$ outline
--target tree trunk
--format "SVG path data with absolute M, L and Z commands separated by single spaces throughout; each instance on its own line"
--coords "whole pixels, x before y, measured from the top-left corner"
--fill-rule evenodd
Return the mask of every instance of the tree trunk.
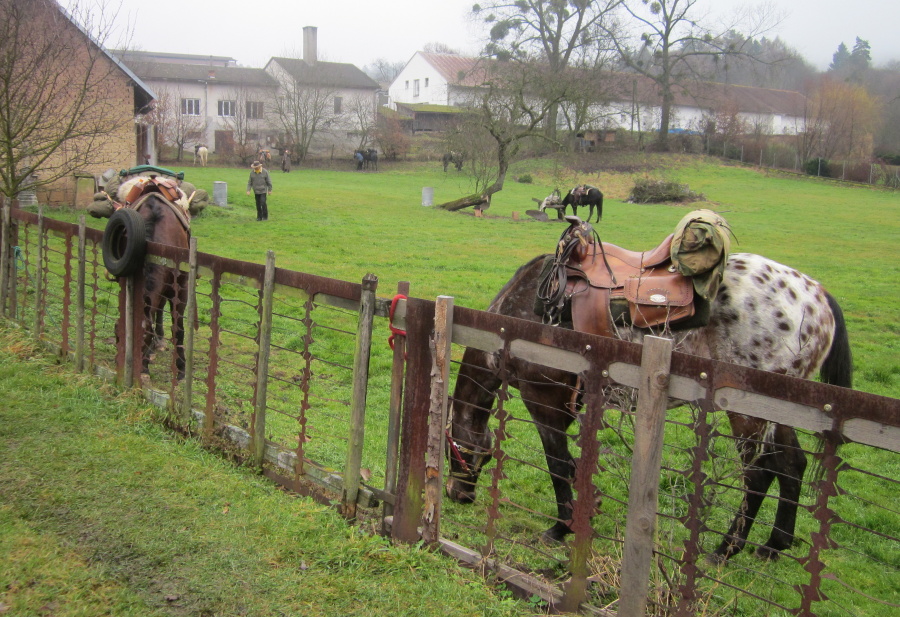
M 483 210 L 489 205 L 489 200 L 485 198 L 485 196 L 478 194 L 474 194 L 462 198 L 441 204 L 436 205 L 436 207 L 442 209 L 450 211 L 457 211 L 469 207 L 476 207 Z

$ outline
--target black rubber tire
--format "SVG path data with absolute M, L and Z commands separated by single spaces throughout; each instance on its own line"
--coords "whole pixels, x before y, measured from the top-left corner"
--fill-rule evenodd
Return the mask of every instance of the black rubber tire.
M 144 220 L 136 210 L 122 208 L 113 213 L 106 226 L 102 241 L 102 250 L 104 265 L 111 274 L 118 277 L 129 276 L 139 270 L 143 265 L 146 252 L 146 229 Z

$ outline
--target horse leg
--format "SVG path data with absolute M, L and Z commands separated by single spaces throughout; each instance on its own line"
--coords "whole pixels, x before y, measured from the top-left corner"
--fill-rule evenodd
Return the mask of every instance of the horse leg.
M 756 555 L 762 559 L 771 560 L 778 559 L 781 552 L 790 548 L 793 542 L 803 476 L 807 466 L 807 459 L 801 448 L 796 433 L 792 428 L 782 425 L 777 425 L 775 431 L 775 450 L 766 462 L 773 468 L 772 472 L 779 482 L 779 501 L 776 512 L 774 524 L 769 538 L 765 544 L 757 548 Z
M 572 482 L 575 472 L 575 463 L 568 446 L 567 430 L 574 419 L 573 413 L 560 406 L 560 401 L 565 401 L 572 395 L 572 390 L 563 386 L 544 384 L 531 385 L 523 382 L 520 386 L 520 394 L 524 403 L 536 425 L 545 453 L 545 458 L 553 487 L 557 506 L 557 521 L 541 535 L 542 539 L 549 542 L 562 542 L 566 536 L 572 532 L 569 526 L 572 518 L 572 509 L 573 499 Z
M 149 365 L 154 346 L 154 340 L 156 333 L 156 323 L 161 320 L 161 314 L 165 300 L 159 290 L 155 288 L 155 278 L 159 275 L 148 268 L 146 275 L 146 287 L 144 297 L 143 341 L 142 354 L 142 374 L 149 374 Z

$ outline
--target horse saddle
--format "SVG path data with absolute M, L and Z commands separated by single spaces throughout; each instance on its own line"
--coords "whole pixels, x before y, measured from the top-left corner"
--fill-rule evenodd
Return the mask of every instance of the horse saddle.
M 561 236 L 555 256 L 548 259 L 538 290 L 539 303 L 552 321 L 569 321 L 569 314 L 563 315 L 563 307 L 567 307 L 574 330 L 607 336 L 615 336 L 615 328 L 627 326 L 646 328 L 661 326 L 675 330 L 704 325 L 708 322 L 710 300 L 696 294 L 692 277 L 683 275 L 672 258 L 674 234 L 667 236 L 659 245 L 648 251 L 634 251 L 601 241 L 590 225 L 573 216 L 566 216 L 571 225 Z

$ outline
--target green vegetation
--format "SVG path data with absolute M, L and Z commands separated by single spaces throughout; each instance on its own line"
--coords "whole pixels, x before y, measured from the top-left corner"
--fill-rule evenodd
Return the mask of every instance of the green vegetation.
M 53 614 L 58 616 L 241 615 L 265 617 L 276 615 L 516 615 L 528 613 L 527 606 L 485 586 L 478 575 L 418 547 L 395 546 L 366 529 L 348 526 L 333 509 L 280 492 L 265 480 L 166 432 L 155 420 L 147 404 L 136 396 L 118 394 L 89 377 L 74 377 L 70 366 L 58 366 L 36 352 L 22 331 L 0 329 L 0 400 L 17 402 L 0 407 L 0 544 L 0 613 L 24 617 Z

